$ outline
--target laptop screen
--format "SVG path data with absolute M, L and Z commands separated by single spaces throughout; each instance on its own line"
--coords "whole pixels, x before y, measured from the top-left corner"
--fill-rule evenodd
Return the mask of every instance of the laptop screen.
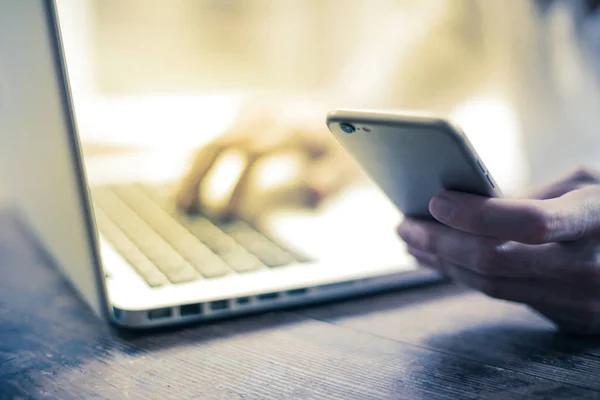
M 5 100 L 0 107 L 0 172 L 12 198 L 24 217 L 26 223 L 55 260 L 55 265 L 64 272 L 75 288 L 99 315 L 107 308 L 102 284 L 103 279 L 96 250 L 96 232 L 90 216 L 86 182 L 79 151 L 79 142 L 73 117 L 61 50 L 61 44 L 54 1 L 4 1 L 0 7 L 0 78 L 4 78 L 1 86 Z

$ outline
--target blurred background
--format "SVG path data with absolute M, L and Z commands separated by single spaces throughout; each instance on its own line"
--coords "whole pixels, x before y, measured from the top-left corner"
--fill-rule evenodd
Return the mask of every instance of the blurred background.
M 510 99 L 512 67 L 508 47 L 507 26 L 502 25 L 517 14 L 528 14 L 527 6 L 504 10 L 501 1 L 490 7 L 477 0 L 254 0 L 57 0 L 77 115 L 84 142 L 154 147 L 175 152 L 190 151 L 215 138 L 233 123 L 241 106 L 257 96 L 276 98 L 319 124 L 329 109 L 343 107 L 419 110 L 449 114 L 463 126 L 498 180 L 509 191 L 523 187 L 528 175 L 520 137 L 519 122 Z
M 259 96 L 273 98 L 320 125 L 327 110 L 339 107 L 363 107 L 402 110 L 422 110 L 447 114 L 461 124 L 505 192 L 516 192 L 529 184 L 545 180 L 576 162 L 573 155 L 590 146 L 586 141 L 566 155 L 558 125 L 550 122 L 544 74 L 535 69 L 544 62 L 534 1 L 417 0 L 57 0 L 77 115 L 84 143 L 97 146 L 130 145 L 181 153 L 189 152 L 221 135 L 235 120 L 243 106 Z M 562 74 L 574 70 L 576 66 L 560 66 Z M 177 155 L 180 170 L 188 160 Z M 554 35 L 564 39 L 567 32 L 560 31 Z

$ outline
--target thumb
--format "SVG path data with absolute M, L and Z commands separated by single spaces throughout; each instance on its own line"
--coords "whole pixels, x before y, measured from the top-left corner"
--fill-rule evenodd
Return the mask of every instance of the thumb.
M 600 232 L 600 185 L 594 185 L 570 192 L 558 198 L 543 200 L 489 198 L 456 192 L 444 192 L 432 199 L 430 203 L 430 212 L 441 223 L 463 231 L 478 235 L 530 244 L 577 240 L 587 235 Z

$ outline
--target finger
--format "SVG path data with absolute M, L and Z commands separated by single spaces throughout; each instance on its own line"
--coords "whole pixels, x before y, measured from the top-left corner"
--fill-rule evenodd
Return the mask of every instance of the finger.
M 596 280 L 583 280 L 571 281 L 564 279 L 527 279 L 498 277 L 480 274 L 447 261 L 421 250 L 409 246 L 408 250 L 421 264 L 432 266 L 456 282 L 479 291 L 492 297 L 512 301 L 528 304 L 535 310 L 557 324 L 562 330 L 570 333 L 587 334 L 600 334 L 600 305 L 597 292 L 598 285 Z
M 195 157 L 190 168 L 187 172 L 179 185 L 175 195 L 176 203 L 178 207 L 186 212 L 192 212 L 199 211 L 200 204 L 199 199 L 199 189 L 203 181 L 226 148 L 226 147 L 216 143 L 202 148 Z
M 262 156 L 254 154 L 249 156 L 245 166 L 232 190 L 230 197 L 219 218 L 224 219 L 231 219 L 236 217 L 244 200 L 246 199 L 251 187 L 253 174 Z
M 600 279 L 597 269 L 597 261 L 598 247 L 593 240 L 569 244 L 554 243 L 539 245 L 530 245 L 469 234 L 432 221 L 420 221 L 407 218 L 398 229 L 401 238 L 411 247 L 437 256 L 440 260 L 456 264 L 481 274 L 499 277 L 549 279 L 562 280 L 566 284 L 572 282 L 588 282 L 595 287 L 600 284 Z
M 550 199 L 559 197 L 571 191 L 590 185 L 600 183 L 600 174 L 593 170 L 583 167 L 579 167 L 553 182 L 553 183 L 545 185 L 532 191 L 526 195 L 526 198 L 535 199 Z
M 497 277 L 529 277 L 536 276 L 537 265 L 528 265 L 516 248 L 511 253 L 506 249 L 507 242 L 470 234 L 450 228 L 435 222 L 425 221 L 419 221 L 408 218 L 398 227 L 398 233 L 410 248 L 433 255 L 444 262 L 456 264 L 479 273 Z M 531 260 L 536 264 L 538 260 Z
M 476 290 L 490 297 L 515 302 L 529 304 L 547 304 L 548 300 L 560 295 L 560 288 L 556 284 L 534 279 L 528 279 L 497 277 L 490 277 L 450 263 L 442 263 L 440 269 L 442 273 L 455 282 Z
M 221 136 L 199 150 L 195 156 L 190 167 L 181 182 L 176 193 L 176 204 L 182 209 L 189 212 L 197 211 L 201 208 L 199 192 L 200 187 L 224 152 L 228 150 L 237 150 L 241 152 L 251 151 L 256 153 L 255 147 L 263 146 L 264 147 L 269 145 L 268 141 L 279 141 L 278 129 L 274 128 L 277 124 L 264 112 L 262 103 L 258 100 L 256 103 L 246 108 L 242 115 L 238 116 L 236 123 Z
M 422 266 L 435 269 L 439 269 L 441 267 L 439 258 L 433 254 L 421 250 L 410 246 L 407 248 L 407 252 L 415 258 L 419 263 Z
M 199 211 L 202 207 L 202 200 L 200 196 L 200 188 L 216 165 L 223 154 L 233 149 L 246 155 L 253 161 L 246 164 L 246 168 L 254 165 L 256 161 L 268 154 L 274 153 L 297 146 L 298 140 L 292 137 L 292 133 L 282 130 L 282 126 L 263 118 L 249 122 L 244 125 L 234 127 L 223 136 L 201 149 L 195 157 L 190 168 L 182 180 L 176 193 L 176 200 L 178 207 L 188 212 Z M 244 170 L 237 182 L 242 185 L 233 196 L 231 204 L 223 211 L 231 214 L 235 213 L 243 192 L 248 189 L 247 184 L 251 174 Z
M 485 275 L 446 261 L 425 254 L 421 251 L 417 251 L 419 258 L 427 261 L 436 260 L 435 268 L 455 282 L 479 291 L 491 297 L 511 301 L 528 304 L 536 307 L 536 309 L 550 311 L 559 314 L 559 310 L 577 309 L 591 315 L 600 312 L 597 308 L 590 309 L 591 304 L 597 307 L 598 303 L 590 300 L 597 299 L 597 286 L 594 288 L 590 286 L 582 287 L 566 284 L 560 280 L 530 279 L 502 277 Z
M 522 243 L 537 244 L 552 242 L 577 240 L 586 235 L 600 232 L 600 186 L 595 185 L 568 193 L 558 198 L 547 200 L 489 198 L 458 192 L 443 192 L 432 199 L 429 206 L 430 211 L 437 220 L 447 225 L 460 230 L 478 235 L 493 237 L 498 239 L 518 241 Z
M 246 124 L 240 124 L 239 122 L 220 137 L 200 149 L 194 157 L 191 166 L 183 178 L 176 192 L 176 203 L 179 208 L 187 212 L 198 212 L 201 208 L 200 189 L 203 183 L 225 151 L 235 149 L 242 151 L 247 148 L 255 133 L 267 125 L 266 119 L 262 118 L 254 118 L 256 119 Z
M 253 188 L 252 186 L 254 174 L 258 167 L 265 158 L 277 154 L 302 152 L 310 157 L 315 157 L 317 153 L 325 153 L 321 144 L 307 140 L 304 136 L 295 134 L 291 131 L 282 132 L 278 130 L 282 127 L 272 126 L 269 131 L 265 131 L 252 140 L 248 141 L 242 147 L 247 151 L 247 158 L 246 163 L 237 181 L 233 187 L 230 197 L 219 218 L 230 219 L 237 216 L 243 203 Z

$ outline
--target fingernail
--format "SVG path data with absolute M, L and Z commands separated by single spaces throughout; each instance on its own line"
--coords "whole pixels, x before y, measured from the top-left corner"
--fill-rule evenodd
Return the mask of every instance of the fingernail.
M 453 200 L 448 198 L 448 196 L 444 194 L 435 197 L 431 200 L 430 205 L 430 211 L 434 217 L 440 220 L 449 220 L 453 217 L 455 212 L 457 208 L 457 203 Z

